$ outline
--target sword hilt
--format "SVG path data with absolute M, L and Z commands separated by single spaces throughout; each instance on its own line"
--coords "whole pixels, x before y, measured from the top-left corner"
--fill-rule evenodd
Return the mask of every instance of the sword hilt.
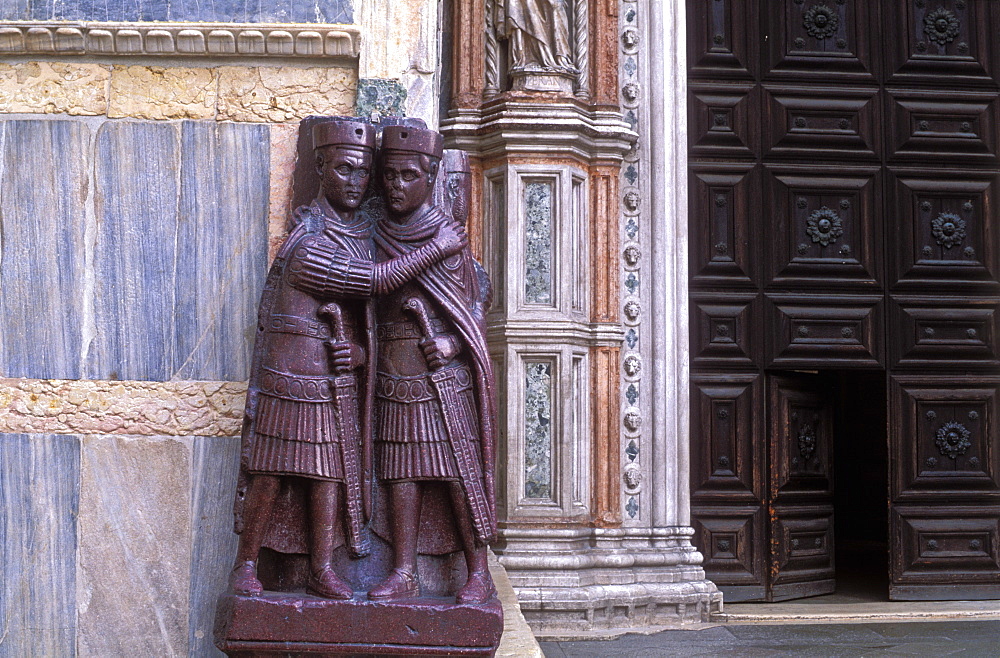
M 414 315 L 426 338 L 431 339 L 436 338 L 436 333 L 430 320 L 426 306 L 422 300 L 416 297 L 410 297 L 403 303 L 403 309 Z
M 337 342 L 346 342 L 347 338 L 342 309 L 338 304 L 331 302 L 322 306 L 318 312 L 318 316 L 326 320 L 333 330 L 334 338 Z

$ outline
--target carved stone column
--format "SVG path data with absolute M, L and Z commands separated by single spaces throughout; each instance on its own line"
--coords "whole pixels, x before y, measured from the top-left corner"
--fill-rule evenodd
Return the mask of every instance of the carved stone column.
M 687 339 L 685 75 L 682 1 L 575 0 L 566 4 L 575 24 L 570 36 L 578 72 L 571 86 L 544 92 L 526 90 L 510 69 L 510 44 L 496 30 L 498 3 L 455 0 L 453 34 L 472 29 L 473 36 L 453 39 L 450 61 L 454 71 L 451 110 L 440 126 L 450 145 L 470 151 L 484 225 L 470 227 L 497 288 L 490 317 L 490 339 L 499 377 L 501 432 L 499 509 L 502 535 L 496 548 L 516 590 L 526 618 L 539 636 L 580 636 L 705 620 L 722 598 L 700 569 L 701 557 L 690 544 L 687 485 Z M 469 20 L 480 17 L 482 33 Z

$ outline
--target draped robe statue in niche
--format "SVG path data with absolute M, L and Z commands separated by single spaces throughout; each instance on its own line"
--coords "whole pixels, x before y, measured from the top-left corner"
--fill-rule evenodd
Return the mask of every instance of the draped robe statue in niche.
M 535 72 L 557 71 L 562 72 L 575 72 L 573 51 L 570 40 L 570 9 L 568 0 L 500 0 L 495 21 L 497 37 L 508 40 L 512 72 L 530 71 Z

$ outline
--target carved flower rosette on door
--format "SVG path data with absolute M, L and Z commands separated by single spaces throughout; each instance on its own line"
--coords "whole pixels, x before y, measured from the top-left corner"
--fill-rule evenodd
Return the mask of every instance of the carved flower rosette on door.
M 818 243 L 824 247 L 836 242 L 844 233 L 842 220 L 838 213 L 826 206 L 824 206 L 810 214 L 806 221 L 806 232 L 814 243 Z
M 952 213 L 944 212 L 932 220 L 932 234 L 938 244 L 942 246 L 947 250 L 962 243 L 966 236 L 966 222 L 957 215 Z
M 963 454 L 971 447 L 971 433 L 965 426 L 960 423 L 954 422 L 948 422 L 939 428 L 936 434 L 935 444 L 942 455 L 954 459 Z
M 804 12 L 803 19 L 803 25 L 807 33 L 820 41 L 836 34 L 839 24 L 839 16 L 833 9 L 825 4 L 815 4 L 810 7 Z
M 797 439 L 798 449 L 800 454 L 805 462 L 809 461 L 815 453 L 817 441 L 816 433 L 812 426 L 808 424 L 804 424 L 800 429 Z
M 924 32 L 929 40 L 942 46 L 945 46 L 952 42 L 959 35 L 960 29 L 960 22 L 955 14 L 942 7 L 940 7 L 935 10 L 927 13 L 924 18 Z

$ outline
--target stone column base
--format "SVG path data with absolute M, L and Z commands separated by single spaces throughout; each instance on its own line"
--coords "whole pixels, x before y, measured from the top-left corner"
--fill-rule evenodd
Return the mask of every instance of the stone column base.
M 689 544 L 690 529 L 684 528 L 675 533 L 662 529 L 630 529 L 610 530 L 588 529 L 508 529 L 502 531 L 507 542 L 499 558 L 507 570 L 525 618 L 538 639 L 557 640 L 610 638 L 639 630 L 646 633 L 693 623 L 709 622 L 710 616 L 722 612 L 722 595 L 701 569 L 701 555 Z

